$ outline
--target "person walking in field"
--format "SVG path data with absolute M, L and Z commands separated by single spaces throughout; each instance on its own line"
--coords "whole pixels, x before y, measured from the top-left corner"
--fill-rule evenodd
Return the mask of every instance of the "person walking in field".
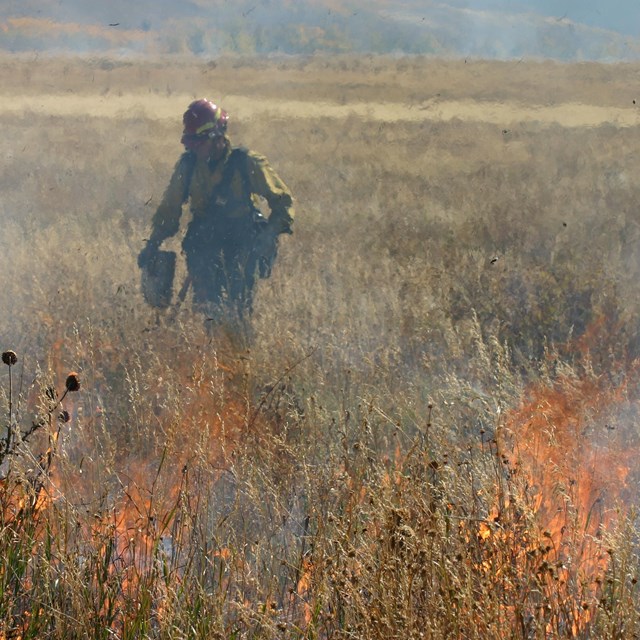
M 192 217 L 182 242 L 188 274 L 186 286 L 191 285 L 194 307 L 215 320 L 244 320 L 251 311 L 256 277 L 269 277 L 276 256 L 279 235 L 290 234 L 294 215 L 292 194 L 264 157 L 242 147 L 232 147 L 227 134 L 228 112 L 204 97 L 191 103 L 182 117 L 184 128 L 181 141 L 186 149 L 176 164 L 163 198 L 152 220 L 150 237 L 138 257 L 138 264 L 142 271 L 143 292 L 148 303 L 160 308 L 170 305 L 176 254 L 160 250 L 161 243 L 178 232 L 183 203 L 189 201 Z M 271 211 L 268 217 L 263 216 L 258 205 L 263 197 Z

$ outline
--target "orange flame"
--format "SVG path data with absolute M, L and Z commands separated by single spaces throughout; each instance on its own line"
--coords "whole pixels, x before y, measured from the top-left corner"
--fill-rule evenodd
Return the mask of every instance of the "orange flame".
M 578 637 L 587 629 L 596 607 L 598 594 L 609 559 L 603 547 L 603 534 L 616 524 L 620 506 L 638 497 L 632 493 L 640 472 L 633 466 L 640 450 L 640 442 L 629 426 L 635 424 L 638 411 L 638 361 L 628 362 L 624 357 L 610 358 L 605 373 L 595 373 L 591 353 L 603 354 L 611 327 L 605 319 L 599 317 L 580 338 L 562 350 L 577 360 L 573 368 L 565 367 L 551 379 L 531 385 L 518 407 L 507 413 L 497 435 L 498 457 L 504 466 L 507 489 L 498 493 L 503 497 L 486 520 L 477 526 L 475 534 L 488 553 L 481 556 L 479 568 L 495 580 L 504 565 L 493 558 L 491 549 L 501 549 L 500 543 L 508 543 L 510 561 L 526 586 L 530 575 L 535 575 L 536 590 L 559 607 L 549 609 L 549 617 L 543 617 L 549 634 L 560 628 L 571 637 Z M 533 517 L 534 528 L 518 524 L 526 514 Z

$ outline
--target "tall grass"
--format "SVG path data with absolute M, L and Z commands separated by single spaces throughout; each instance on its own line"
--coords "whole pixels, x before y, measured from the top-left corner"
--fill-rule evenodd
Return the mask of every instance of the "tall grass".
M 24 432 L 47 412 L 47 388 L 61 389 L 69 371 L 79 371 L 82 388 L 62 401 L 71 420 L 62 423 L 40 493 L 28 493 L 36 459 L 50 448 L 48 425 L 15 449 L 0 482 L 0 638 L 245 638 L 627 638 L 638 632 L 636 517 L 638 298 L 637 129 L 610 124 L 589 129 L 534 123 L 376 121 L 359 118 L 284 118 L 266 108 L 280 95 L 291 99 L 336 101 L 420 101 L 439 93 L 454 98 L 549 102 L 576 99 L 612 106 L 635 68 L 625 67 L 484 64 L 342 58 L 327 60 L 145 64 L 47 60 L 0 67 L 12 75 L 15 94 L 33 95 L 33 110 L 2 114 L 4 268 L 2 346 L 18 353 L 10 392 L 5 369 L 1 383 L 7 423 Z M 179 111 L 175 122 L 138 113 L 73 117 L 38 112 L 38 94 L 67 90 L 97 95 L 147 91 L 151 103 L 173 93 L 248 95 L 265 103 L 265 114 L 248 120 L 234 113 L 232 139 L 266 154 L 298 198 L 294 236 L 284 239 L 274 276 L 260 283 L 249 344 L 222 326 L 211 332 L 186 302 L 173 314 L 156 314 L 141 302 L 135 258 L 179 151 Z M 601 480 L 613 466 L 617 483 Z M 30 497 L 28 512 L 15 508 Z

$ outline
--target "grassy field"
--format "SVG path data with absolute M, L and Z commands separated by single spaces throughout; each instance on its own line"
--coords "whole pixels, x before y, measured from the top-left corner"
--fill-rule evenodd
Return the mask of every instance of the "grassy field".
M 11 638 L 433 638 L 634 638 L 639 634 L 637 521 L 640 434 L 638 422 L 640 182 L 638 66 L 362 58 L 128 62 L 26 57 L 0 59 L 0 87 L 3 285 L 0 291 L 0 348 L 17 353 L 16 364 L 6 355 L 0 388 L 5 431 L 0 431 L 0 639 Z M 296 196 L 294 235 L 284 239 L 273 277 L 260 282 L 249 341 L 225 326 L 212 330 L 185 303 L 161 315 L 143 305 L 135 260 L 180 150 L 181 115 L 192 97 L 217 99 L 231 113 L 230 138 L 266 155 Z M 80 390 L 68 382 L 69 372 L 78 373 Z M 165 244 L 179 251 L 179 238 Z

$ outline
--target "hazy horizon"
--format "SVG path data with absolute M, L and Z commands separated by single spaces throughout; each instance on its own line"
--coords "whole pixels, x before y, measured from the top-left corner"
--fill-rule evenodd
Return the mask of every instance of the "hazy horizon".
M 220 1 L 186 0 L 140 0 L 133 5 L 125 0 L 112 0 L 108 3 L 87 3 L 83 0 L 5 0 L 0 7 L 0 49 L 11 51 L 71 51 L 77 53 L 192 53 L 198 55 L 217 55 L 228 52 L 241 54 L 386 53 L 468 56 L 490 59 L 544 58 L 568 61 L 623 61 L 640 59 L 640 4 L 624 0 L 613 0 L 603 7 L 601 2 L 570 0 L 417 0 L 365 2 L 361 0 L 344 0 L 340 5 L 331 0 L 301 0 L 295 4 L 285 0 L 238 0 L 232 4 Z
M 629 0 L 610 0 L 605 7 L 603 2 L 595 0 L 450 0 L 445 4 L 477 10 L 485 10 L 509 13 L 534 13 L 559 20 L 566 20 L 596 28 L 611 30 L 625 35 L 640 36 L 640 4 Z

